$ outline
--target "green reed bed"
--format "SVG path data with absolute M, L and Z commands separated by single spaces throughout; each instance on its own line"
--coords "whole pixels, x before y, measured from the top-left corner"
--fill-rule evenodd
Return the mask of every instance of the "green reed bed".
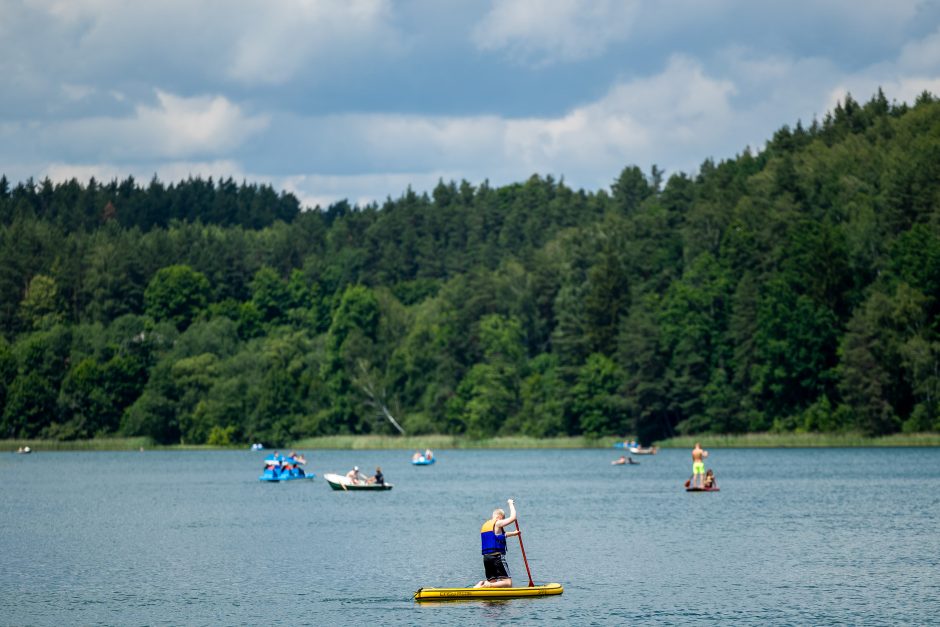
M 414 436 L 351 435 L 347 436 L 327 436 L 303 439 L 293 444 L 293 448 L 316 449 L 362 450 L 371 449 L 400 449 L 423 450 L 429 448 L 433 450 L 444 449 L 571 449 L 609 447 L 610 443 L 605 440 L 593 439 L 581 437 L 538 438 L 523 436 L 510 436 L 476 439 L 459 436 L 434 435 Z
M 128 451 L 151 450 L 206 450 L 243 449 L 248 445 L 219 446 L 182 444 L 166 445 L 155 444 L 149 437 L 128 437 L 126 438 L 103 438 L 84 440 L 70 440 L 66 441 L 33 439 L 14 439 L 0 440 L 0 451 L 17 451 L 23 447 L 29 447 L 31 452 L 52 451 Z
M 409 450 L 478 449 L 569 449 L 610 448 L 616 443 L 633 437 L 622 438 L 614 436 L 602 438 L 573 437 L 539 438 L 523 436 L 505 436 L 475 439 L 464 436 L 431 435 L 413 436 L 369 435 L 338 435 L 307 438 L 295 442 L 281 449 L 362 450 L 401 449 Z M 706 448 L 813 448 L 870 447 L 940 447 L 940 433 L 897 434 L 878 437 L 870 437 L 855 433 L 752 433 L 745 434 L 707 435 L 675 437 L 655 443 L 660 448 L 692 448 L 697 440 Z M 219 446 L 178 444 L 174 445 L 156 445 L 149 438 L 133 437 L 67 441 L 0 439 L 0 451 L 15 451 L 27 445 L 33 451 L 114 451 L 149 450 L 204 450 L 247 449 L 248 445 Z
M 56 440 L 36 440 L 16 439 L 0 440 L 0 451 L 16 451 L 23 447 L 29 447 L 33 452 L 44 451 L 123 451 L 153 448 L 152 441 L 145 437 L 134 437 L 130 438 L 101 438 L 97 439 L 60 441 Z

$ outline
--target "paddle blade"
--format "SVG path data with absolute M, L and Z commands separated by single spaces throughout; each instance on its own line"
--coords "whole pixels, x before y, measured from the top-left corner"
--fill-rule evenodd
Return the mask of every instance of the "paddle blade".
M 690 479 L 685 481 L 684 486 L 685 488 L 689 488 L 691 480 Z

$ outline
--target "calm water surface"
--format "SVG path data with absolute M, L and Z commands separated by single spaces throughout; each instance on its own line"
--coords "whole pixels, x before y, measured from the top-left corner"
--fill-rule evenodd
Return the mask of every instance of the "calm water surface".
M 318 475 L 317 481 L 267 484 L 257 481 L 265 452 L 42 453 L 0 456 L 0 623 L 7 625 L 253 625 L 480 624 L 552 622 L 559 624 L 938 624 L 940 615 L 940 449 L 714 450 L 708 460 L 719 481 L 721 493 L 686 493 L 681 487 L 691 468 L 688 451 L 665 450 L 632 466 L 610 466 L 615 450 L 439 451 L 436 466 L 411 467 L 409 451 L 307 451 L 308 469 Z M 410 595 L 420 586 L 466 586 L 482 577 L 478 527 L 508 497 L 516 498 L 530 567 L 537 582 L 560 582 L 566 587 L 562 597 L 488 602 L 416 605 Z M 395 488 L 385 493 L 334 493 L 320 477 L 325 472 L 346 472 L 354 463 L 369 471 L 379 464 Z M 509 561 L 517 585 L 527 583 L 518 543 L 511 538 Z

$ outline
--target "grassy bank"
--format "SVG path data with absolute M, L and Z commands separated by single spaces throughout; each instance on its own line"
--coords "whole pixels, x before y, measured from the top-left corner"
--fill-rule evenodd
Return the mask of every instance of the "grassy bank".
M 150 438 L 142 437 L 130 437 L 128 438 L 102 438 L 86 440 L 72 440 L 68 441 L 48 440 L 36 440 L 16 439 L 0 440 L 0 451 L 16 451 L 23 447 L 28 446 L 33 452 L 44 451 L 137 451 L 141 449 L 148 450 L 217 450 L 224 447 L 217 447 L 205 445 L 175 445 L 167 446 L 154 444 Z M 238 446 L 239 450 L 246 447 Z
M 415 450 L 476 449 L 569 449 L 608 448 L 621 439 L 614 437 L 596 439 L 581 437 L 537 438 L 522 436 L 509 436 L 478 439 L 472 439 L 461 436 L 431 435 L 420 436 L 347 435 L 308 438 L 297 441 L 283 449 L 314 450 L 366 450 L 395 449 Z M 832 448 L 855 447 L 940 447 L 940 433 L 901 434 L 879 437 L 871 437 L 850 433 L 820 434 L 798 433 L 753 433 L 733 435 L 708 435 L 676 437 L 656 443 L 661 448 L 692 448 L 697 440 L 706 448 Z M 148 450 L 201 450 L 248 449 L 247 445 L 224 447 L 185 445 L 160 446 L 154 444 L 149 438 L 107 438 L 73 441 L 35 440 L 0 440 L 0 451 L 15 451 L 26 445 L 34 451 L 113 451 Z
M 401 449 L 422 450 L 429 448 L 433 450 L 442 449 L 564 449 L 607 448 L 615 441 L 609 438 L 593 439 L 582 437 L 536 438 L 524 436 L 509 436 L 478 439 L 472 439 L 460 436 L 433 435 L 419 436 L 389 436 L 369 435 L 353 436 L 329 436 L 303 439 L 294 444 L 293 448 L 316 449 L 362 450 L 373 449 Z
M 855 433 L 752 433 L 746 434 L 685 436 L 672 438 L 656 444 L 662 448 L 692 448 L 696 442 L 700 442 L 704 448 L 826 448 L 861 447 L 933 447 L 940 446 L 940 433 L 896 434 L 878 437 L 870 437 Z

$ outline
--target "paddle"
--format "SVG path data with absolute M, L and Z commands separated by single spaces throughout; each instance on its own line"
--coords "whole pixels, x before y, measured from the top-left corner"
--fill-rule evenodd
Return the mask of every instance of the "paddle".
M 534 584 L 531 575 L 525 552 L 524 547 L 522 540 L 521 531 L 519 527 L 518 519 L 515 521 L 516 529 L 519 533 L 518 537 L 523 558 L 529 580 L 529 587 L 534 587 Z
M 684 483 L 684 487 L 687 488 L 689 488 L 691 483 L 691 481 L 694 477 L 694 475 L 693 475 Z

